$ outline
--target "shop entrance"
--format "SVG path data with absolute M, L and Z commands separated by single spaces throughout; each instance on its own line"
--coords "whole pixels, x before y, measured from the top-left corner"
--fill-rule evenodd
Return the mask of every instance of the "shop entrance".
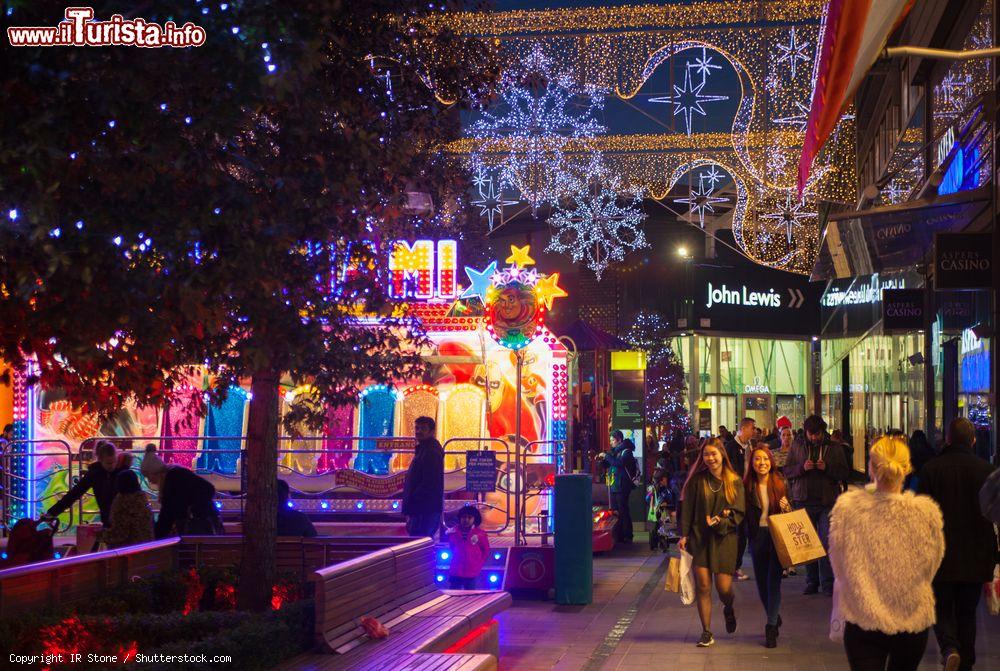
M 743 405 L 744 412 L 744 416 L 754 420 L 757 426 L 765 431 L 769 428 L 774 426 L 774 413 L 770 395 L 743 394 Z

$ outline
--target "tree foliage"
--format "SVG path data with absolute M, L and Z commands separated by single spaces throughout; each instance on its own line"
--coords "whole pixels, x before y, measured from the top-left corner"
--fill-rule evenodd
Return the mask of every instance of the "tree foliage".
M 15 366 L 36 358 L 42 385 L 62 388 L 75 404 L 107 414 L 129 401 L 160 406 L 179 397 L 190 365 L 204 365 L 215 377 L 206 401 L 217 403 L 231 386 L 247 378 L 270 388 L 266 401 L 251 406 L 249 451 L 258 478 L 273 479 L 277 432 L 276 386 L 282 373 L 311 386 L 311 395 L 286 419 L 319 427 L 325 405 L 354 402 L 360 385 L 419 373 L 420 326 L 397 310 L 382 283 L 389 240 L 430 235 L 465 224 L 465 172 L 437 149 L 459 135 L 459 110 L 476 104 L 492 91 L 498 68 L 490 45 L 443 31 L 429 14 L 451 8 L 409 0 L 314 0 L 206 2 L 167 0 L 133 3 L 126 17 L 202 25 L 209 36 L 204 46 L 188 49 L 116 47 L 10 48 L 0 80 L 4 111 L 0 116 L 0 206 L 7 217 L 0 239 L 0 356 Z M 12 25 L 56 25 L 66 5 L 49 0 L 13 2 Z M 437 206 L 433 217 L 411 212 L 406 193 L 428 192 Z M 94 1 L 96 17 L 103 20 L 124 9 L 121 2 Z M 257 515 L 266 517 L 274 493 L 264 489 Z M 349 256 L 361 269 L 347 278 L 340 275 Z M 363 316 L 384 315 L 378 324 Z
M 661 314 L 654 312 L 638 312 L 624 339 L 637 349 L 646 353 L 646 411 L 647 423 L 660 429 L 661 435 L 671 436 L 675 430 L 690 430 L 690 419 L 685 400 L 687 386 L 683 367 L 678 360 L 669 342 L 670 335 L 669 324 Z

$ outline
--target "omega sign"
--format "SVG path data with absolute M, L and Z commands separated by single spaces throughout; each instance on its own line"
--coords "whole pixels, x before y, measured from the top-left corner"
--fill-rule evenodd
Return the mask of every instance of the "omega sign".
M 935 289 L 969 289 L 990 287 L 992 276 L 992 233 L 938 233 L 935 237 Z

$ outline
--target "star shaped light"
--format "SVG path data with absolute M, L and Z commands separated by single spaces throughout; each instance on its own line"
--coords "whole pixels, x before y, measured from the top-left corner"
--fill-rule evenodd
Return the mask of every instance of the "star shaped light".
M 726 172 L 719 172 L 717 166 L 714 164 L 710 164 L 708 173 L 699 173 L 699 181 L 706 180 L 710 181 L 709 188 L 710 190 L 714 190 L 718 182 L 722 181 L 726 176 Z
M 557 271 L 548 276 L 540 279 L 539 279 L 536 286 L 536 298 L 545 305 L 546 309 L 551 310 L 555 298 L 568 296 L 566 291 L 561 287 L 557 285 L 560 275 Z
M 687 67 L 702 75 L 703 79 L 711 74 L 709 70 L 714 69 L 721 70 L 723 66 L 712 64 L 712 56 L 707 55 L 706 48 L 702 46 L 701 53 L 701 57 L 695 57 L 693 61 L 689 61 Z
M 767 214 L 761 216 L 761 218 L 784 223 L 786 231 L 786 237 L 789 244 L 792 244 L 793 231 L 794 227 L 801 226 L 801 220 L 819 217 L 817 212 L 800 211 L 804 205 L 804 200 L 793 200 L 791 191 L 786 193 L 785 202 L 783 206 L 779 204 L 779 208 L 777 211 Z
M 503 213 L 503 207 L 510 205 L 516 204 L 517 201 L 510 201 L 504 200 L 501 193 L 496 190 L 492 179 L 487 178 L 484 183 L 479 188 L 480 199 L 470 201 L 472 204 L 480 207 L 480 216 L 486 215 L 490 231 L 494 230 L 494 215 Z
M 704 227 L 705 213 L 715 214 L 714 205 L 721 203 L 728 203 L 730 199 L 723 197 L 719 197 L 713 196 L 714 190 L 711 186 L 706 187 L 702 180 L 699 184 L 690 190 L 688 197 L 684 198 L 675 198 L 674 202 L 689 204 L 689 212 L 698 216 L 701 227 Z
M 810 42 L 806 41 L 798 41 L 795 28 L 793 25 L 790 30 L 789 40 L 787 44 L 777 44 L 776 47 L 782 54 L 778 59 L 778 65 L 786 62 L 790 65 L 791 79 L 795 80 L 797 69 L 797 64 L 800 60 L 806 62 L 809 60 L 808 50 Z
M 808 124 L 809 110 L 801 103 L 797 101 L 794 104 L 797 112 L 798 113 L 780 118 L 773 119 L 774 124 L 787 125 L 795 127 L 800 132 L 804 132 Z
M 491 285 L 492 276 L 497 272 L 497 262 L 493 261 L 481 272 L 477 271 L 469 266 L 464 267 L 470 282 L 470 286 L 464 291 L 460 297 L 462 299 L 475 297 L 479 297 L 482 302 L 486 303 L 486 295 L 487 291 Z
M 518 247 L 515 245 L 510 245 L 511 253 L 505 260 L 506 263 L 510 263 L 518 267 L 524 267 L 528 265 L 532 265 L 536 262 L 529 256 L 530 245 L 526 245 L 522 247 Z
M 693 113 L 707 116 L 702 103 L 728 100 L 728 96 L 702 94 L 702 90 L 707 83 L 704 79 L 700 84 L 694 85 L 691 79 L 691 68 L 685 68 L 684 80 L 681 86 L 673 85 L 674 95 L 654 98 L 649 99 L 650 103 L 665 103 L 674 105 L 673 116 L 683 115 L 686 134 L 691 136 L 692 132 L 691 122 Z

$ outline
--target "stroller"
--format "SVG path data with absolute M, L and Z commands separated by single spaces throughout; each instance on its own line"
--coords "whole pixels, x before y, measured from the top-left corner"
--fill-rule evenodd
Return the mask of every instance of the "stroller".
M 24 518 L 15 523 L 11 529 L 4 555 L 0 560 L 0 569 L 9 568 L 20 565 L 53 559 L 55 554 L 53 540 L 59 525 L 58 521 L 48 522 Z
M 661 477 L 654 480 L 654 484 L 649 487 L 647 497 L 649 508 L 647 519 L 647 527 L 649 531 L 650 550 L 660 549 L 664 552 L 668 551 L 671 544 L 677 542 L 678 538 L 673 519 L 673 514 L 676 509 L 676 492 L 666 482 L 666 476 L 661 474 Z

